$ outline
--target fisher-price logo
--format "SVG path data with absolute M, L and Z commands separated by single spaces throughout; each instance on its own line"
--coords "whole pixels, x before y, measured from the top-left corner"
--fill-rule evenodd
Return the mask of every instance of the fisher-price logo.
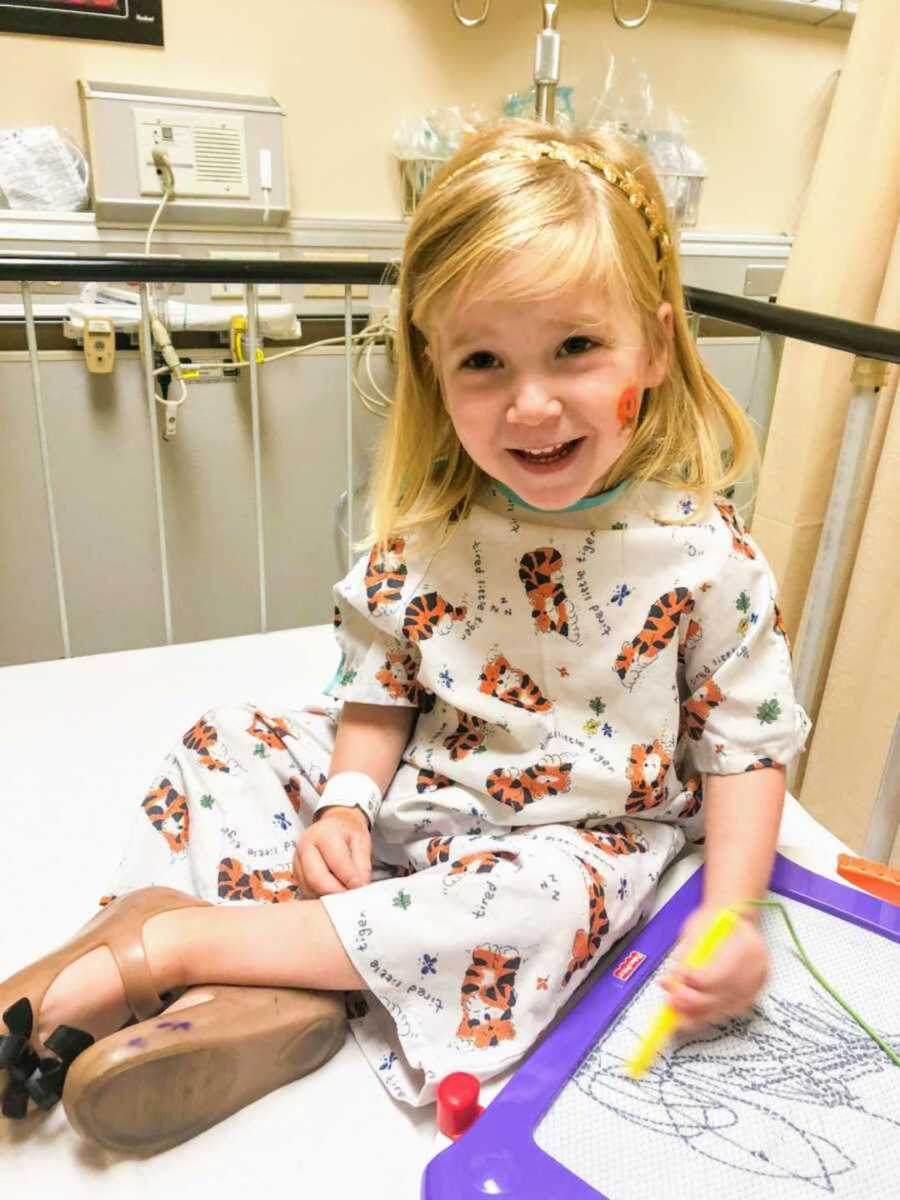
M 646 955 L 637 951 L 632 951 L 621 960 L 614 969 L 612 973 L 614 977 L 622 981 L 626 981 L 636 972 L 646 959 Z

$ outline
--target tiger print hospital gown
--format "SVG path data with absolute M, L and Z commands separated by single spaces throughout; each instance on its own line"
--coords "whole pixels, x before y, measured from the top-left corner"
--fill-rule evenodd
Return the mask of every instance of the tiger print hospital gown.
M 414 1105 L 431 1101 L 440 1078 L 457 1069 L 488 1079 L 521 1057 L 588 974 L 593 963 L 650 909 L 660 875 L 685 843 L 703 839 L 703 773 L 733 774 L 791 760 L 802 748 L 810 724 L 792 692 L 789 650 L 769 568 L 725 500 L 700 513 L 689 496 L 655 484 L 615 489 L 555 514 L 532 509 L 499 485 L 490 485 L 437 553 L 420 554 L 414 537 L 395 538 L 386 552 L 363 556 L 334 591 L 341 665 L 322 703 L 275 713 L 250 704 L 215 709 L 202 716 L 167 757 L 139 809 L 135 836 L 122 864 L 117 892 L 152 883 L 178 887 L 220 904 L 295 899 L 291 862 L 297 836 L 312 819 L 326 776 L 341 701 L 418 707 L 419 721 L 374 823 L 372 884 L 323 899 L 341 941 L 369 990 L 348 997 L 352 1029 L 375 1072 L 393 1095 Z

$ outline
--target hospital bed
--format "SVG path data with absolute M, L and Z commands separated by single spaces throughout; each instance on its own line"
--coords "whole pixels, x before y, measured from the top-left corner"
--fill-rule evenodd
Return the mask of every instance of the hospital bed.
M 0 829 L 4 869 L 0 878 L 0 978 L 62 942 L 96 910 L 96 901 L 113 874 L 138 799 L 168 746 L 200 713 L 217 704 L 247 700 L 265 707 L 296 707 L 331 678 L 338 657 L 330 625 L 0 668 Z M 84 1142 L 68 1126 L 62 1106 L 21 1123 L 0 1121 L 0 1195 L 93 1200 L 158 1200 L 211 1200 L 227 1181 L 229 1192 L 259 1195 L 262 1188 L 322 1200 L 416 1200 L 425 1165 L 443 1143 L 435 1139 L 434 1109 L 408 1110 L 389 1097 L 349 1035 L 341 1051 L 319 1071 L 263 1098 L 195 1139 L 149 1160 L 129 1159 Z M 846 848 L 789 797 L 780 837 L 782 852 L 822 874 L 833 876 L 837 853 Z M 693 868 L 687 859 L 671 869 L 658 898 L 660 905 Z M 487 1103 L 503 1084 L 504 1078 L 483 1087 L 482 1101 Z

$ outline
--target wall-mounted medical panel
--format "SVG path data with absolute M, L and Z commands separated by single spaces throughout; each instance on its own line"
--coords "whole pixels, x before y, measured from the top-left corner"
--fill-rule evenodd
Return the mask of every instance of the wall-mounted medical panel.
M 174 175 L 174 195 L 161 214 L 160 227 L 276 229 L 291 211 L 285 157 L 285 112 L 274 99 L 81 80 L 78 84 L 92 174 L 92 198 L 98 224 L 149 224 L 163 196 L 163 184 L 153 156 L 156 150 L 166 154 Z

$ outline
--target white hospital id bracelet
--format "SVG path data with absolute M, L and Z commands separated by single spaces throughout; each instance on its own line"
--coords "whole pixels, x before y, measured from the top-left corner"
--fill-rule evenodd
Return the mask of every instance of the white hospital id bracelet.
M 332 776 L 327 782 L 317 804 L 314 819 L 315 821 L 325 808 L 338 806 L 347 807 L 358 807 L 365 813 L 371 829 L 380 808 L 383 797 L 382 791 L 368 775 L 355 771 L 344 771 Z

